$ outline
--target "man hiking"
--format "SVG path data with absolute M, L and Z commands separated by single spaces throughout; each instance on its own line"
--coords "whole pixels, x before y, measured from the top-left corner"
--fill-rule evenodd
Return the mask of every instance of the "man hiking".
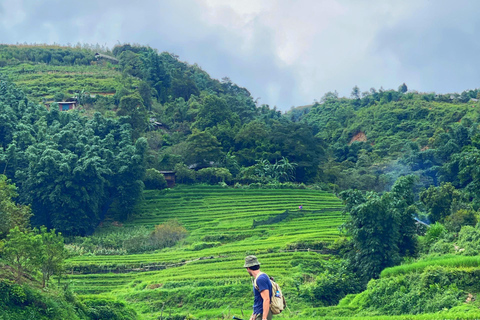
M 253 277 L 253 286 L 254 296 L 253 313 L 249 320 L 272 320 L 272 313 L 270 310 L 270 306 L 272 295 L 272 284 L 268 276 L 264 273 L 260 271 L 260 264 L 257 259 L 257 257 L 253 255 L 250 255 L 245 258 L 245 262 L 244 266 L 251 277 Z

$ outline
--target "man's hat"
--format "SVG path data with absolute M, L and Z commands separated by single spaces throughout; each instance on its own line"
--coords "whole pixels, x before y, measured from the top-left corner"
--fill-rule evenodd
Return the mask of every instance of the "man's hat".
M 250 256 L 245 257 L 245 262 L 244 266 L 245 268 L 259 265 L 261 264 L 258 261 L 257 257 L 253 255 L 248 255 Z

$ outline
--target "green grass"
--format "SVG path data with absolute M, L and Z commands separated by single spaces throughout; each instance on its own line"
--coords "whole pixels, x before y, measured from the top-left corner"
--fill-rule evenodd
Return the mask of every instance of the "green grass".
M 175 188 L 169 191 L 147 191 L 133 219 L 125 223 L 121 227 L 109 226 L 97 231 L 100 235 L 142 227 L 149 228 L 174 218 L 187 228 L 189 236 L 176 246 L 150 253 L 112 256 L 78 256 L 68 260 L 69 280 L 74 291 L 83 299 L 119 298 L 137 311 L 140 319 L 157 319 L 161 316 L 192 314 L 195 319 L 231 319 L 233 315 L 248 319 L 251 312 L 252 296 L 250 279 L 243 267 L 243 257 L 248 254 L 256 254 L 262 264 L 262 270 L 274 276 L 283 288 L 290 308 L 277 318 L 300 319 L 387 319 L 391 320 L 468 319 L 480 319 L 480 311 L 467 305 L 434 314 L 392 316 L 370 315 L 352 307 L 346 302 L 336 307 L 316 308 L 301 298 L 302 292 L 294 285 L 295 275 L 291 273 L 298 261 L 317 261 L 331 257 L 317 252 L 300 251 L 284 252 L 287 245 L 300 242 L 311 243 L 321 241 L 329 244 L 339 237 L 338 226 L 343 222 L 341 201 L 334 196 L 325 192 L 309 190 L 249 190 L 202 186 Z M 443 257 L 385 270 L 382 278 L 408 272 L 415 272 L 431 264 L 455 267 L 477 266 L 480 260 L 476 257 Z M 287 218 L 279 222 L 253 228 L 253 220 L 263 221 L 281 214 L 286 210 L 290 211 Z M 297 210 L 300 203 L 305 210 Z M 210 248 L 201 244 L 213 244 Z
M 102 234 L 130 228 L 146 227 L 151 228 L 173 218 L 177 219 L 189 231 L 189 236 L 178 246 L 146 254 L 107 256 L 78 256 L 68 260 L 69 278 L 75 291 L 85 297 L 105 295 L 119 297 L 127 301 L 146 319 L 157 319 L 165 302 L 165 312 L 175 314 L 193 314 L 199 317 L 215 317 L 225 313 L 225 309 L 249 312 L 252 303 L 250 278 L 243 267 L 243 258 L 248 254 L 256 254 L 262 264 L 262 270 L 274 276 L 282 284 L 289 280 L 293 260 L 322 260 L 330 256 L 315 252 L 283 252 L 289 244 L 300 242 L 332 242 L 339 237 L 338 226 L 343 222 L 341 201 L 331 194 L 312 190 L 255 190 L 229 189 L 207 186 L 179 187 L 166 192 L 156 191 L 145 191 L 145 199 L 138 207 L 136 216 L 121 227 L 109 227 L 98 232 Z M 253 220 L 266 220 L 282 213 L 286 210 L 290 211 L 286 219 L 278 223 L 253 227 Z M 285 293 L 293 301 L 297 300 L 296 293 L 288 289 Z M 214 243 L 213 247 L 203 247 L 203 243 Z M 304 210 L 298 211 L 298 205 L 303 205 Z
M 468 256 L 446 255 L 438 257 L 432 258 L 425 260 L 423 260 L 409 264 L 388 268 L 382 271 L 381 277 L 388 277 L 415 272 L 422 272 L 426 268 L 430 266 L 440 266 L 456 268 L 480 267 L 480 256 Z
M 115 92 L 120 85 L 121 73 L 113 68 L 99 65 L 85 66 L 55 66 L 43 64 L 22 63 L 22 64 L 0 68 L 0 73 L 4 74 L 12 81 L 16 84 L 31 98 L 38 102 L 42 98 L 53 98 L 54 94 L 58 92 L 68 93 L 72 94 L 83 90 L 93 93 L 106 93 Z M 132 79 L 135 86 L 138 80 Z

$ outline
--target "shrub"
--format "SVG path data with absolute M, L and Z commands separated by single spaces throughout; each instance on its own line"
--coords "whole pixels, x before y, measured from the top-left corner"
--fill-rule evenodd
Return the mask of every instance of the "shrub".
M 453 273 L 451 269 L 446 268 L 439 266 L 428 266 L 420 273 L 411 273 L 406 275 L 379 279 L 370 281 L 367 290 L 356 297 L 362 296 L 362 301 L 360 304 L 360 308 L 370 311 L 375 311 L 387 315 L 414 314 L 436 312 L 464 304 L 466 294 L 461 288 L 457 287 L 457 283 L 462 286 L 466 284 L 459 280 L 463 279 L 467 276 L 465 272 Z
M 460 209 L 456 212 L 445 218 L 445 226 L 448 231 L 458 233 L 462 227 L 467 225 L 470 226 L 475 226 L 477 222 L 477 219 L 473 210 Z
M 155 225 L 155 231 L 152 232 L 151 237 L 154 244 L 159 248 L 167 247 L 175 245 L 179 241 L 184 238 L 188 235 L 188 231 L 176 220 L 170 220 L 165 223 L 160 225 Z
M 181 163 L 177 163 L 175 166 L 174 171 L 175 169 L 176 180 L 181 183 L 193 183 L 195 180 L 195 175 L 196 177 L 195 171 L 188 168 L 185 164 Z
M 431 246 L 438 240 L 443 237 L 447 234 L 447 230 L 443 225 L 439 223 L 436 223 L 432 225 L 428 229 L 424 237 L 419 237 L 420 246 L 423 251 L 428 252 Z
M 85 303 L 88 308 L 88 316 L 92 319 L 113 319 L 124 320 L 137 319 L 136 312 L 132 309 L 126 306 L 125 303 L 110 300 L 102 299 L 86 300 Z
M 159 171 L 153 168 L 149 169 L 147 169 L 146 172 L 144 180 L 145 188 L 149 190 L 159 190 L 163 189 L 167 187 L 167 182 L 163 174 Z
M 222 168 L 208 167 L 210 168 L 205 168 L 198 171 L 197 173 L 197 177 L 199 181 L 211 184 L 216 184 L 219 182 L 228 182 L 232 180 L 232 174 L 226 168 Z
M 307 293 L 314 301 L 318 301 L 321 305 L 328 306 L 335 305 L 348 294 L 356 293 L 360 291 L 361 283 L 354 273 L 350 272 L 343 263 L 327 263 L 325 266 L 325 270 L 317 276 L 315 281 L 312 285 L 307 285 Z

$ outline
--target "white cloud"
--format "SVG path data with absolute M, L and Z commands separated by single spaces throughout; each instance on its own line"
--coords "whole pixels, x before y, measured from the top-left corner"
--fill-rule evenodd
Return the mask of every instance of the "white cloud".
M 307 104 L 321 97 L 325 92 L 337 90 L 341 95 L 349 96 L 352 87 L 358 85 L 363 92 L 371 87 L 396 88 L 405 81 L 411 90 L 453 92 L 476 87 L 480 77 L 480 72 L 476 56 L 480 45 L 476 40 L 480 27 L 476 14 L 480 8 L 480 3 L 466 0 L 408 1 L 298 0 L 180 0 L 145 0 L 141 1 L 115 0 L 62 0 L 0 0 L 0 43 L 75 43 L 79 42 L 112 46 L 118 43 L 137 43 L 178 54 L 182 60 L 198 64 L 215 78 L 229 77 L 238 84 L 247 88 L 255 98 L 261 97 L 261 102 L 287 110 L 290 106 Z

